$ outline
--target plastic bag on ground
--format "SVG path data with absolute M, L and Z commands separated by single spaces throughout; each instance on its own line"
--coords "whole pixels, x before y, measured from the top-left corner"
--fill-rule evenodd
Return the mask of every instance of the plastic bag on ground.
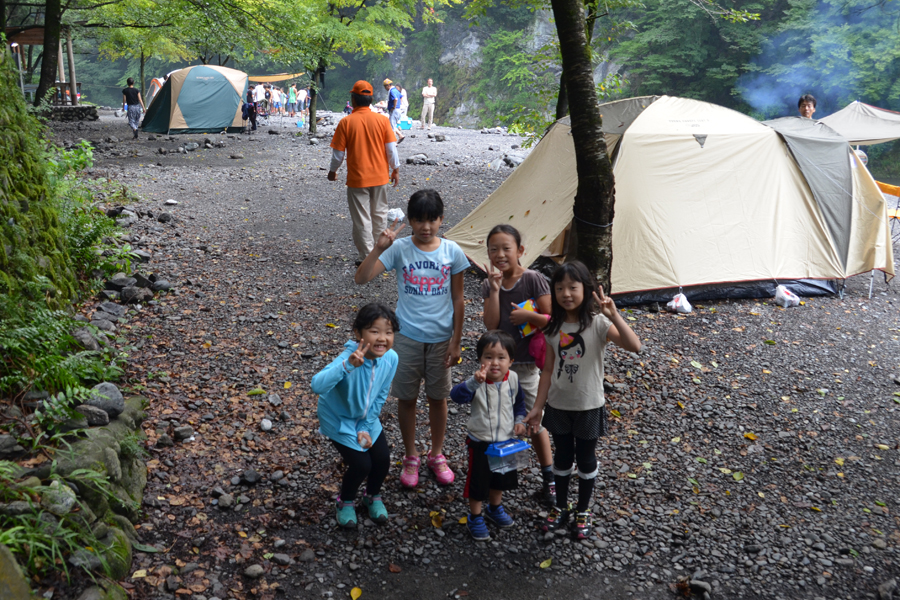
M 402 222 L 405 218 L 405 214 L 403 213 L 402 209 L 398 208 L 393 208 L 388 210 L 387 215 L 387 221 L 390 225 L 396 221 Z
M 775 300 L 776 304 L 784 308 L 800 306 L 800 298 L 795 294 L 782 285 L 776 287 Z
M 668 310 L 675 313 L 683 314 L 692 313 L 692 307 L 685 295 L 681 293 L 679 293 L 666 305 Z

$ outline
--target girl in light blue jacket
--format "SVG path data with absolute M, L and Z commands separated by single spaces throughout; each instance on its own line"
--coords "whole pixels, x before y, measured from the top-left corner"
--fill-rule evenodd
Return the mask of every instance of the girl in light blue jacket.
M 388 514 L 381 497 L 380 491 L 389 469 L 390 453 L 379 417 L 397 367 L 398 357 L 392 349 L 394 334 L 400 327 L 393 311 L 383 305 L 373 303 L 365 306 L 359 311 L 353 326 L 356 342 L 347 342 L 342 353 L 329 365 L 312 378 L 311 389 L 319 395 L 317 412 L 320 424 L 320 432 L 332 441 L 347 467 L 336 506 L 336 519 L 341 527 L 354 528 L 357 524 L 354 502 L 360 485 L 367 479 L 367 487 L 363 502 L 371 519 L 377 523 L 387 522 Z

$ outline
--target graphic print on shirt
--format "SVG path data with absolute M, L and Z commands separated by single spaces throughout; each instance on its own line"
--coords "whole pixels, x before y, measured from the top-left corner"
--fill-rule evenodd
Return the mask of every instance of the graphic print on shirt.
M 447 283 L 450 281 L 452 264 L 439 265 L 433 261 L 423 260 L 412 263 L 402 268 L 402 279 L 405 285 L 405 293 L 410 295 L 433 296 L 445 295 L 450 293 L 450 287 Z
M 585 348 L 585 343 L 581 336 L 577 333 L 569 334 L 561 331 L 558 347 L 559 367 L 557 374 L 557 379 L 561 376 L 564 370 L 567 375 L 570 383 L 574 383 L 574 377 L 580 367 L 577 361 L 584 356 Z

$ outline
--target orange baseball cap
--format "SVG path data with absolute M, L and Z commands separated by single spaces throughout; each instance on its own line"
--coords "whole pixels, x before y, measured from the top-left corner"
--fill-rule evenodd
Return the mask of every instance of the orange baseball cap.
M 360 80 L 356 82 L 351 90 L 351 93 L 362 95 L 373 95 L 373 89 L 372 85 L 368 81 Z

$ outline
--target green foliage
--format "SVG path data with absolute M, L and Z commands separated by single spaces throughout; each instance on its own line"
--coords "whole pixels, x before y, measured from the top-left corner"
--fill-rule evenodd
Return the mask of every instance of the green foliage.
M 123 460 L 142 459 L 149 457 L 149 453 L 144 446 L 143 442 L 146 438 L 142 431 L 132 431 L 119 441 L 120 447 L 120 456 Z
M 691 0 L 651 0 L 644 3 L 643 9 L 626 11 L 625 15 L 631 18 L 635 31 L 609 50 L 611 58 L 624 65 L 628 74 L 630 96 L 664 94 L 695 98 L 728 106 L 735 106 L 734 90 L 738 77 L 747 70 L 747 63 L 758 53 L 761 43 L 772 28 L 771 21 L 734 22 L 711 15 L 704 3 Z M 744 0 L 736 3 L 735 10 L 758 13 L 774 6 L 772 1 Z
M 72 512 L 62 517 L 57 517 L 42 509 L 40 505 L 34 502 L 34 498 L 49 490 L 49 486 L 39 486 L 26 489 L 15 484 L 15 478 L 20 469 L 12 462 L 0 461 L 0 499 L 7 501 L 25 501 L 32 505 L 33 510 L 21 515 L 0 515 L 0 544 L 6 545 L 18 558 L 20 563 L 30 576 L 42 576 L 62 569 L 68 579 L 70 575 L 67 559 L 74 552 L 93 552 L 105 569 L 107 563 L 102 554 L 85 548 L 97 548 L 99 544 L 91 529 L 90 524 L 83 517 L 85 510 L 81 503 L 77 502 L 78 512 Z M 93 483 L 102 482 L 108 494 L 112 496 L 108 483 L 98 472 L 78 473 L 76 479 Z M 57 475 L 51 477 L 61 485 L 66 485 Z
M 753 74 L 741 80 L 741 91 L 758 112 L 765 116 L 796 114 L 797 98 L 804 93 L 814 93 L 818 101 L 816 118 L 837 110 L 855 99 L 894 110 L 900 108 L 900 41 L 897 35 L 900 19 L 895 2 L 874 3 L 864 0 L 789 0 L 775 32 L 751 66 Z
M 67 387 L 66 390 L 51 396 L 43 402 L 34 412 L 34 421 L 40 429 L 51 437 L 65 432 L 62 426 L 68 421 L 76 418 L 80 415 L 74 410 L 74 406 L 84 403 L 90 396 L 89 390 L 83 387 Z
M 11 318 L 0 321 L 0 347 L 5 348 L 0 360 L 0 394 L 15 395 L 22 391 L 32 389 L 45 390 L 54 393 L 58 391 L 75 390 L 84 385 L 118 378 L 123 373 L 120 362 L 122 357 L 112 356 L 109 351 L 99 352 L 86 350 L 72 351 L 78 345 L 70 332 L 79 324 L 63 311 L 36 308 L 28 317 Z

